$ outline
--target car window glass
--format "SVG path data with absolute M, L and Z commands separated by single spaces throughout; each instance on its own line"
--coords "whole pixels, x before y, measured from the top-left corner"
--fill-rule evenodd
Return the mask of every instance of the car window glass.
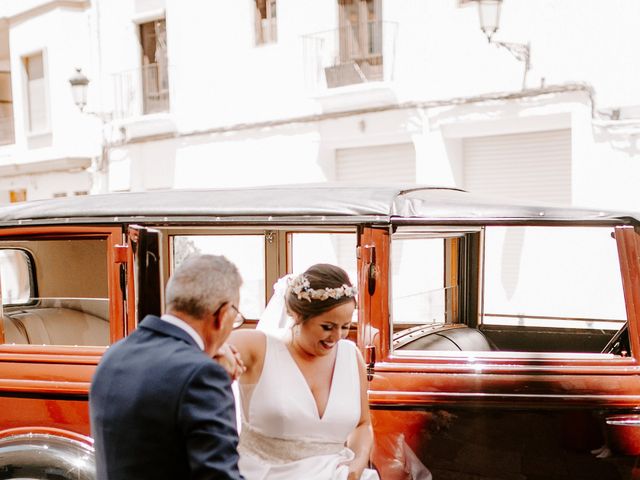
M 4 249 L 0 251 L 0 288 L 2 291 L 2 304 L 22 304 L 30 302 L 31 297 L 31 263 L 29 257 L 24 251 L 16 249 Z
M 484 231 L 484 250 L 471 248 L 471 236 L 439 239 L 396 236 L 392 239 L 391 276 L 392 349 L 399 354 L 430 354 L 434 352 L 469 352 L 525 354 L 529 353 L 585 355 L 601 354 L 625 356 L 630 354 L 628 335 L 625 329 L 626 313 L 616 241 L 613 237 L 613 229 L 608 227 L 557 227 L 488 226 Z
M 357 287 L 357 280 L 356 235 L 352 233 L 292 233 L 288 235 L 289 247 L 289 253 L 291 261 L 291 272 L 296 273 L 302 273 L 309 267 L 318 263 L 328 263 L 338 265 L 346 271 L 353 285 Z M 354 311 L 353 322 L 357 321 L 357 311 Z
M 265 306 L 265 239 L 263 234 L 242 234 L 240 235 L 205 235 L 173 236 L 173 270 L 187 257 L 192 254 L 208 254 L 223 255 L 237 266 L 243 279 L 243 283 L 240 292 L 240 302 L 239 309 L 247 319 L 258 319 Z
M 41 239 L 13 241 L 9 240 L 0 242 L 0 263 L 2 298 L 2 336 L 4 344 L 69 345 L 108 346 L 110 335 L 109 317 L 107 251 L 105 239 Z
M 396 326 L 403 324 L 444 324 L 446 317 L 445 291 L 457 287 L 446 284 L 444 268 L 444 238 L 411 238 L 409 239 L 398 239 L 393 242 L 391 255 L 392 283 L 392 317 Z
M 484 297 L 480 328 L 501 351 L 523 351 L 593 353 L 601 352 L 610 339 L 626 322 L 626 312 L 616 242 L 611 228 L 565 227 L 488 227 L 485 234 Z
M 391 305 L 392 347 L 396 350 L 420 350 L 449 350 L 456 345 L 437 334 L 458 326 L 458 314 L 460 306 L 460 277 L 458 273 L 459 258 L 467 239 L 464 235 L 436 236 L 435 235 L 394 235 L 391 250 Z
M 289 237 L 290 247 L 291 269 L 293 273 L 301 273 L 311 266 L 317 263 L 328 263 L 340 266 L 347 272 L 354 286 L 357 282 L 356 235 L 352 233 L 291 233 Z
M 618 330 L 626 319 L 626 314 L 616 242 L 612 235 L 613 229 L 605 228 L 518 227 L 488 227 L 485 234 L 484 299 L 482 323 L 486 325 L 511 325 Z

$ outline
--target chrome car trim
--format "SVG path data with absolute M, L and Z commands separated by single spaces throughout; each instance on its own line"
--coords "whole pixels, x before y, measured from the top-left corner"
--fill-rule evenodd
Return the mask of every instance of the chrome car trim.
M 50 475 L 55 474 L 55 478 L 70 480 L 94 480 L 96 476 L 94 453 L 93 447 L 75 440 L 55 435 L 34 433 L 35 434 L 17 434 L 0 439 L 0 471 L 12 476 L 2 478 L 50 478 Z

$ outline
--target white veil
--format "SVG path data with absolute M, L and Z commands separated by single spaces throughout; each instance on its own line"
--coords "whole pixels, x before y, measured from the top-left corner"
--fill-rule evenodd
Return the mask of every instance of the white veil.
M 291 273 L 280 278 L 274 285 L 274 293 L 266 307 L 257 324 L 256 329 L 271 335 L 280 336 L 289 328 L 293 325 L 293 319 L 287 313 L 285 301 L 285 296 L 287 289 L 289 279 L 293 277 Z

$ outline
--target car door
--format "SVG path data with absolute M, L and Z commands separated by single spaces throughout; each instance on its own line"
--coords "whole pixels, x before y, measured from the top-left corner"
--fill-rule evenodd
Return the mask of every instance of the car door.
M 480 227 L 444 226 L 419 228 L 364 229 L 361 271 L 362 297 L 367 317 L 362 324 L 361 346 L 365 349 L 370 375 L 369 393 L 376 439 L 374 459 L 384 478 L 411 478 L 407 472 L 424 465 L 435 478 L 560 478 L 626 479 L 631 477 L 640 448 L 637 409 L 640 404 L 640 391 L 636 318 L 638 314 L 638 235 L 632 227 L 592 226 L 495 225 Z
M 127 307 L 128 315 L 127 326 L 128 332 L 132 331 L 145 316 L 150 314 L 160 316 L 163 310 L 164 302 L 163 273 L 163 264 L 161 256 L 162 235 L 159 230 L 132 224 L 127 230 L 128 244 L 128 256 L 127 269 L 129 281 L 127 289 Z
M 77 226 L 37 226 L 4 228 L 0 230 L 0 262 L 2 299 L 2 344 L 0 348 L 0 435 L 8 435 L 13 429 L 34 430 L 59 434 L 63 431 L 89 435 L 89 425 L 87 400 L 91 375 L 108 345 L 124 335 L 124 309 L 122 285 L 120 279 L 122 227 L 85 225 Z

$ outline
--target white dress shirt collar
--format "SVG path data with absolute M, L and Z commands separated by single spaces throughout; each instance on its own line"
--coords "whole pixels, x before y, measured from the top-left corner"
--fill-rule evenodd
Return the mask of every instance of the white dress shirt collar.
M 205 347 L 202 339 L 198 333 L 190 325 L 179 318 L 175 316 L 168 314 L 163 314 L 160 318 L 164 321 L 173 325 L 183 330 L 189 334 L 194 340 L 202 351 Z

